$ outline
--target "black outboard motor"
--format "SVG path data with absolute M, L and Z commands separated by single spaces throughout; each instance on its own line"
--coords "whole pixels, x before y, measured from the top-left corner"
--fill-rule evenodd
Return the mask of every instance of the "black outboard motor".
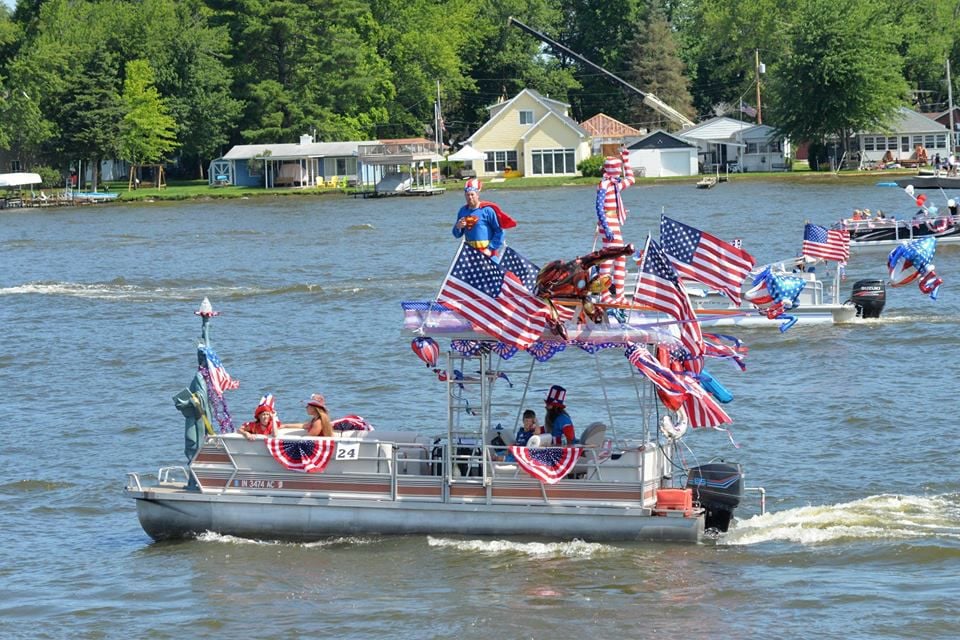
M 857 316 L 864 318 L 879 318 L 882 311 L 885 305 L 885 285 L 884 281 L 876 279 L 858 280 L 853 285 L 851 300 L 857 310 Z
M 693 500 L 700 503 L 705 511 L 705 528 L 727 532 L 734 510 L 740 503 L 743 496 L 743 474 L 741 464 L 718 462 L 703 465 L 689 469 L 686 486 L 693 490 Z

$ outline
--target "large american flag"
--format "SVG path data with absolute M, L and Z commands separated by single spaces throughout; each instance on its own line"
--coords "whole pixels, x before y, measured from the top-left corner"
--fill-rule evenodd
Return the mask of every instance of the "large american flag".
M 661 215 L 660 239 L 664 252 L 669 255 L 678 274 L 717 289 L 726 295 L 738 306 L 741 301 L 741 285 L 755 263 L 755 259 L 749 253 L 710 234 Z
M 635 302 L 647 305 L 678 320 L 680 340 L 691 356 L 687 367 L 697 373 L 702 367 L 702 357 L 704 350 L 701 327 L 695 316 L 682 282 L 673 267 L 668 257 L 657 242 L 648 237 L 642 260 L 634 298 Z
M 804 230 L 804 238 L 802 248 L 802 255 L 817 258 L 842 262 L 849 261 L 849 248 L 850 238 L 848 232 L 844 230 L 830 230 L 818 225 L 807 223 Z
M 692 376 L 683 376 L 687 382 L 687 394 L 682 403 L 690 424 L 694 428 L 708 427 L 713 428 L 733 422 L 712 395 L 710 395 Z
M 708 427 L 715 427 L 732 421 L 712 396 L 707 393 L 696 378 L 681 372 L 674 371 L 672 365 L 679 367 L 682 361 L 677 359 L 674 349 L 660 349 L 664 358 L 669 358 L 670 364 L 659 362 L 644 348 L 633 345 L 626 350 L 625 354 L 630 362 L 651 379 L 658 389 L 658 395 L 667 407 L 674 410 L 682 407 L 687 415 L 690 425 L 695 428 Z
M 468 245 L 462 244 L 450 271 L 442 284 L 437 300 L 472 323 L 482 331 L 505 343 L 525 349 L 539 339 L 545 328 L 549 311 L 545 303 L 531 294 L 517 275 Z M 506 260 L 511 268 L 521 268 L 512 262 L 509 256 L 517 253 L 508 248 L 504 253 L 502 260 Z
M 530 294 L 535 295 L 537 287 L 537 278 L 540 271 L 539 267 L 510 247 L 503 249 L 499 265 L 505 270 L 516 275 Z M 554 304 L 560 322 L 565 322 L 575 316 L 575 308 L 559 304 Z

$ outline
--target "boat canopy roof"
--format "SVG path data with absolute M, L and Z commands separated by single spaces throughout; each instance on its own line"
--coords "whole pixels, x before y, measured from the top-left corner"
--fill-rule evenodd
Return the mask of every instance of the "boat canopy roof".
M 7 173 L 5 174 L 0 174 L 0 187 L 12 187 L 36 184 L 42 184 L 42 177 L 36 173 Z

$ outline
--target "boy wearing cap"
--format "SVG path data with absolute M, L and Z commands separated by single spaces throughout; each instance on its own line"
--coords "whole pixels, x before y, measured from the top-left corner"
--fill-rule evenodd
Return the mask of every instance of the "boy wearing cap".
M 545 400 L 546 412 L 544 424 L 546 430 L 553 438 L 553 446 L 570 446 L 576 444 L 575 430 L 572 420 L 565 410 L 565 402 L 566 388 L 554 384 L 550 389 Z
M 452 233 L 455 238 L 465 237 L 465 242 L 498 262 L 497 253 L 504 244 L 504 228 L 510 228 L 516 224 L 508 215 L 504 213 L 493 203 L 480 201 L 481 181 L 473 177 L 465 183 L 464 192 L 466 204 L 459 209 Z

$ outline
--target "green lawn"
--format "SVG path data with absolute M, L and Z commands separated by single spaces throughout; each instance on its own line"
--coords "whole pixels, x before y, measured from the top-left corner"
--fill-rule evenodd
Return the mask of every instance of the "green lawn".
M 137 190 L 128 191 L 126 182 L 109 182 L 106 189 L 120 193 L 118 200 L 127 201 L 212 199 L 260 197 L 302 196 L 306 195 L 323 196 L 351 195 L 358 193 L 356 189 L 279 188 L 267 189 L 255 187 L 211 186 L 204 180 L 170 180 L 167 186 L 161 189 L 144 186 Z M 914 170 L 811 172 L 804 163 L 789 172 L 759 172 L 728 175 L 731 182 L 766 180 L 789 182 L 846 183 L 867 183 L 890 180 L 906 175 L 916 175 Z M 486 189 L 530 189 L 565 186 L 596 186 L 600 178 L 594 177 L 546 177 L 542 178 L 512 178 L 496 182 L 483 180 Z M 689 183 L 693 184 L 703 176 L 664 178 L 639 178 L 637 184 Z M 463 181 L 449 180 L 440 185 L 452 191 L 459 191 Z

